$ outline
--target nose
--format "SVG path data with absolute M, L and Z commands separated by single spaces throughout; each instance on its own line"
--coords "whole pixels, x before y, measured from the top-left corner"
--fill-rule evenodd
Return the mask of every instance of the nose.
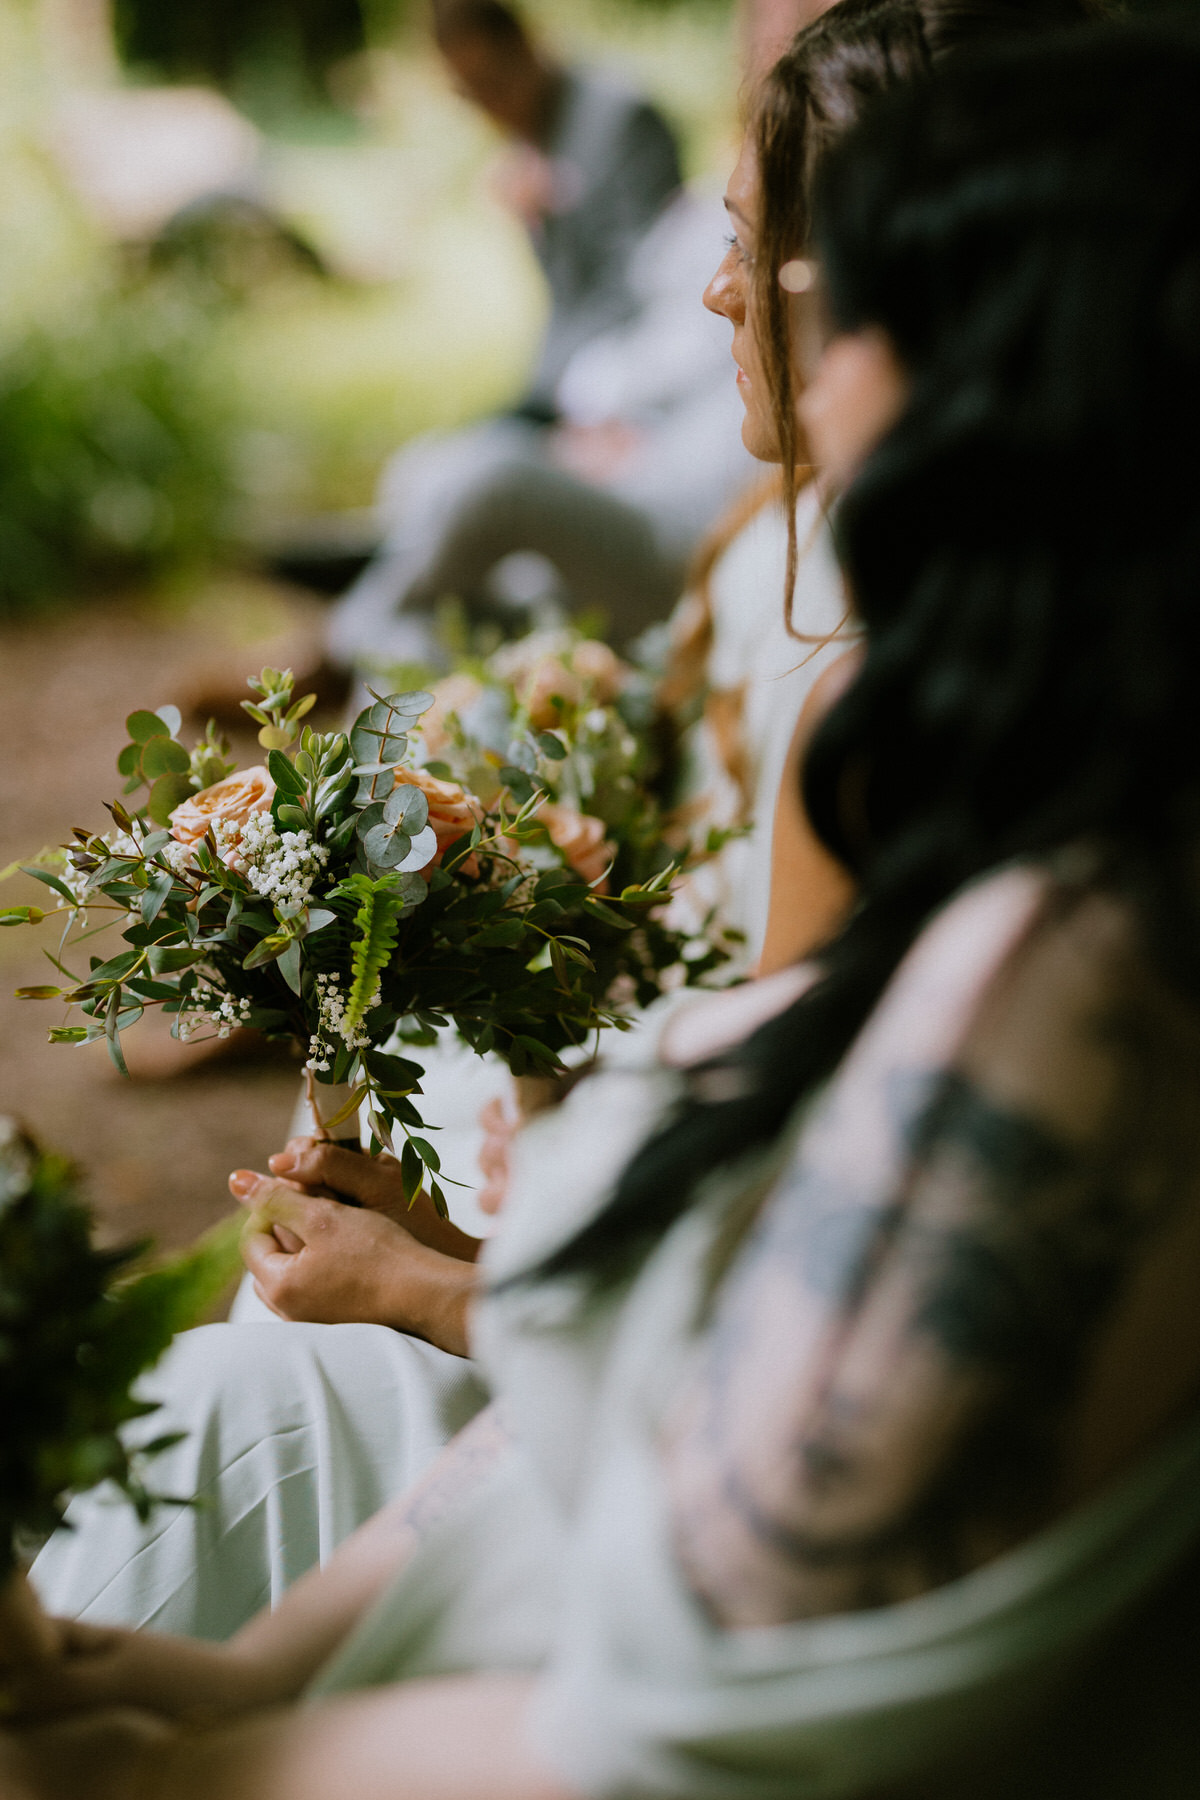
M 712 313 L 726 318 L 736 325 L 743 322 L 745 314 L 744 298 L 734 258 L 734 252 L 730 251 L 725 255 L 703 293 L 702 298 L 704 306 Z

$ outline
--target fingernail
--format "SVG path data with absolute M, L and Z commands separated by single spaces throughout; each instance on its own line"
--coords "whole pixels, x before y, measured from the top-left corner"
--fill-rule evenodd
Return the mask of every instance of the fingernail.
M 238 1198 L 247 1198 L 255 1193 L 259 1184 L 260 1178 L 255 1172 L 247 1170 L 239 1170 L 232 1173 L 229 1178 L 229 1186 L 232 1193 Z
M 268 1167 L 275 1173 L 287 1173 L 295 1169 L 297 1165 L 297 1158 L 289 1149 L 271 1155 L 268 1160 Z

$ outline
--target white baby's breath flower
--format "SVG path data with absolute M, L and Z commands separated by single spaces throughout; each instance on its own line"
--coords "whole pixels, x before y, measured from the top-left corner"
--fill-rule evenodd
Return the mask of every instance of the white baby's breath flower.
M 308 1066 L 315 1072 L 327 1072 L 331 1066 L 331 1057 L 336 1047 L 334 1040 L 339 1040 L 353 1050 L 370 1047 L 370 1037 L 362 1024 L 350 1031 L 346 1024 L 346 999 L 341 990 L 341 977 L 336 973 L 319 973 L 315 978 L 318 1007 L 318 1025 L 310 1040 Z M 378 984 L 368 1003 L 367 1011 L 377 1002 L 379 990 Z
M 191 1041 L 203 1032 L 226 1040 L 234 1030 L 246 1024 L 252 1009 L 252 1002 L 247 998 L 240 999 L 211 987 L 200 987 L 192 997 L 191 1005 L 176 1016 L 175 1035 L 183 1043 Z
M 254 890 L 277 907 L 300 908 L 308 903 L 313 884 L 330 859 L 328 847 L 315 843 L 308 830 L 278 832 L 269 813 L 254 814 L 238 828 L 236 844 L 223 845 L 219 824 L 215 829 L 223 860 L 243 875 Z

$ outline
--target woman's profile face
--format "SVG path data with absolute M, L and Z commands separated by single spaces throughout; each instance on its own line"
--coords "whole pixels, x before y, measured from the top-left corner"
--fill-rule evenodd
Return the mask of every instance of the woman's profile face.
M 746 411 L 741 434 L 747 450 L 760 461 L 777 462 L 781 453 L 759 352 L 753 302 L 753 276 L 760 215 L 760 196 L 757 160 L 751 138 L 747 138 L 726 189 L 725 204 L 729 222 L 728 249 L 702 298 L 707 309 L 729 320 L 733 327 L 732 355 L 737 366 L 736 382 Z

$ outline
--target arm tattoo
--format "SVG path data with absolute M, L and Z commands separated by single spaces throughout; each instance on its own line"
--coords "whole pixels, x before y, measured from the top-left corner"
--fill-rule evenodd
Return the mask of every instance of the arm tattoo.
M 854 1156 L 800 1147 L 733 1267 L 702 1345 L 699 1371 L 669 1432 L 666 1454 L 678 1553 L 694 1593 L 722 1623 L 752 1625 L 894 1602 L 953 1578 L 1015 1543 L 1053 1515 L 1064 1437 L 1096 1343 L 1152 1236 L 1194 1188 L 1198 1165 L 1195 1078 L 1179 1075 L 1178 1042 L 1167 1049 L 1128 1017 L 1104 1024 L 1117 1075 L 1100 1124 L 1079 1141 L 1028 1110 L 1008 1105 L 957 1068 L 893 1076 L 890 1103 L 891 1178 L 881 1194 L 856 1181 Z
M 396 1527 L 420 1540 L 435 1525 L 446 1516 L 490 1474 L 511 1441 L 500 1403 L 492 1402 L 465 1427 L 411 1490 L 395 1515 Z

